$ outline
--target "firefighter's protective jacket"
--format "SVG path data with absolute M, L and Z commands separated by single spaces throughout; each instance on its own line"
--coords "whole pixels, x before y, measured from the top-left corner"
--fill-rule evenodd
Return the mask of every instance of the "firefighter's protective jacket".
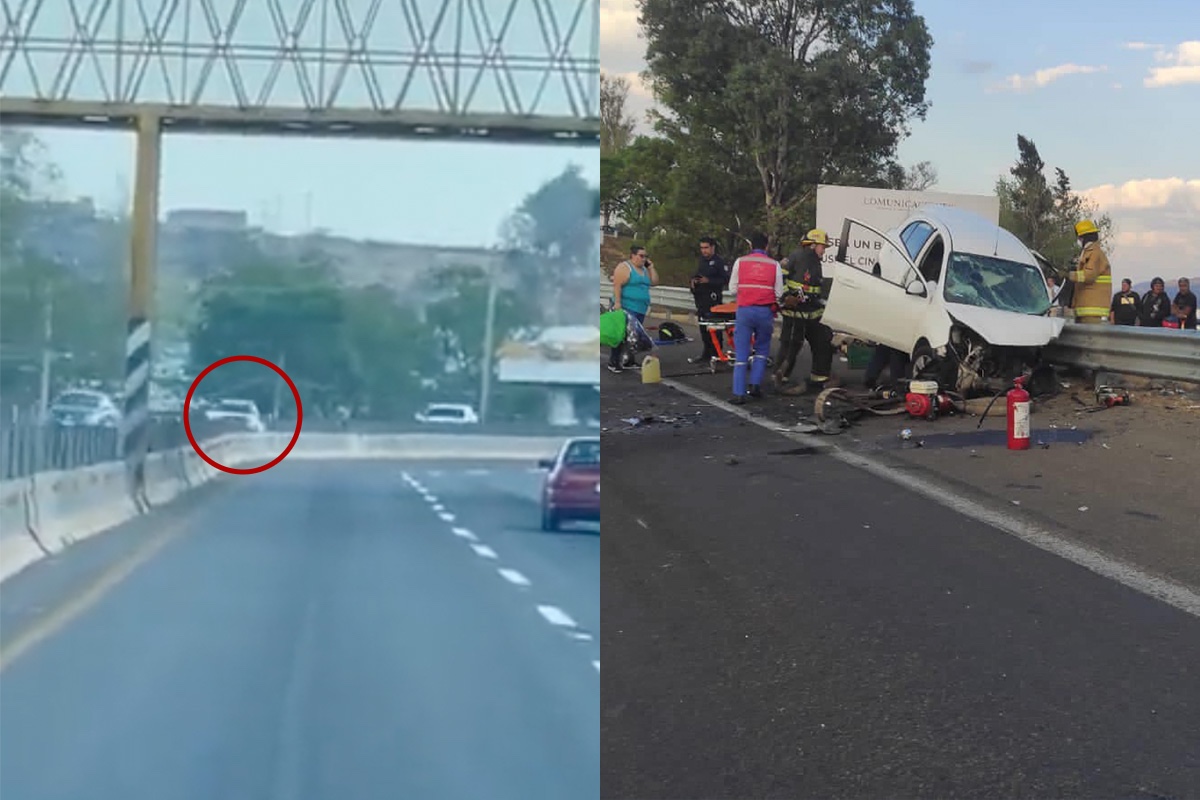
M 1097 242 L 1089 242 L 1084 245 L 1075 270 L 1068 273 L 1075 285 L 1072 303 L 1076 318 L 1083 317 L 1108 317 L 1112 298 L 1112 285 L 1111 268 L 1107 257 Z
M 803 247 L 789 259 L 788 269 L 785 282 L 786 291 L 800 299 L 800 303 L 789 307 L 785 305 L 782 311 L 783 315 L 807 320 L 820 320 L 824 312 L 823 270 L 821 259 L 811 247 Z

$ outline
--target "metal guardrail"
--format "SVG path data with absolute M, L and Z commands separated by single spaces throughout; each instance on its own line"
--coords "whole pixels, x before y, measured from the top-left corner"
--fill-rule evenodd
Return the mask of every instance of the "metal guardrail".
M 1200 332 L 1164 329 L 1112 326 L 1068 325 L 1058 339 L 1051 342 L 1043 352 L 1050 363 L 1158 379 L 1200 383 Z
M 677 287 L 657 286 L 651 288 L 651 302 L 652 306 L 662 307 L 673 311 L 680 310 L 686 311 L 695 309 L 694 299 L 690 290 L 685 287 Z M 605 303 L 612 295 L 612 282 L 606 279 L 601 279 L 600 288 L 601 299 Z
M 1103 325 L 1097 326 L 1068 324 L 1061 335 L 1047 347 L 1045 353 L 1048 360 L 1057 365 L 1106 371 L 1155 379 L 1200 383 L 1200 332 Z M 658 286 L 651 289 L 651 305 L 676 311 L 695 310 L 693 298 L 688 288 Z M 600 285 L 601 299 L 606 302 L 612 293 L 611 282 L 603 278 Z

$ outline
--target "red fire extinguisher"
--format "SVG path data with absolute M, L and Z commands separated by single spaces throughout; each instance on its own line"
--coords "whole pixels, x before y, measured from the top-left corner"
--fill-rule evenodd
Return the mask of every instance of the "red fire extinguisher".
M 1019 377 L 1014 380 L 1014 388 L 1007 392 L 1007 446 L 1009 450 L 1026 450 L 1030 448 L 1031 441 L 1030 428 L 1030 394 L 1023 388 L 1025 377 Z

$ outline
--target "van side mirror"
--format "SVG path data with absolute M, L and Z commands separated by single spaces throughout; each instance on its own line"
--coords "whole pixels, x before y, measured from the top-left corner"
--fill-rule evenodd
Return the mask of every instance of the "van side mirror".
M 907 295 L 925 297 L 927 296 L 927 290 L 924 281 L 917 279 L 913 279 L 906 288 Z
M 555 459 L 540 459 L 538 462 L 538 468 L 545 470 L 552 470 L 555 465 Z

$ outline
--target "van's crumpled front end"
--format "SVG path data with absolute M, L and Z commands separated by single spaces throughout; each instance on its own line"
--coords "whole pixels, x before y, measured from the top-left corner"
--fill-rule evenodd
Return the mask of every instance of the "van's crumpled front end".
M 937 357 L 922 370 L 923 375 L 937 380 L 944 386 L 954 385 L 956 391 L 965 396 L 991 395 L 1011 387 L 1013 379 L 1041 366 L 1041 349 L 1060 335 L 1065 323 L 1065 319 L 1035 315 L 1024 315 L 952 303 L 948 303 L 945 308 L 952 321 L 947 342 L 935 351 Z

